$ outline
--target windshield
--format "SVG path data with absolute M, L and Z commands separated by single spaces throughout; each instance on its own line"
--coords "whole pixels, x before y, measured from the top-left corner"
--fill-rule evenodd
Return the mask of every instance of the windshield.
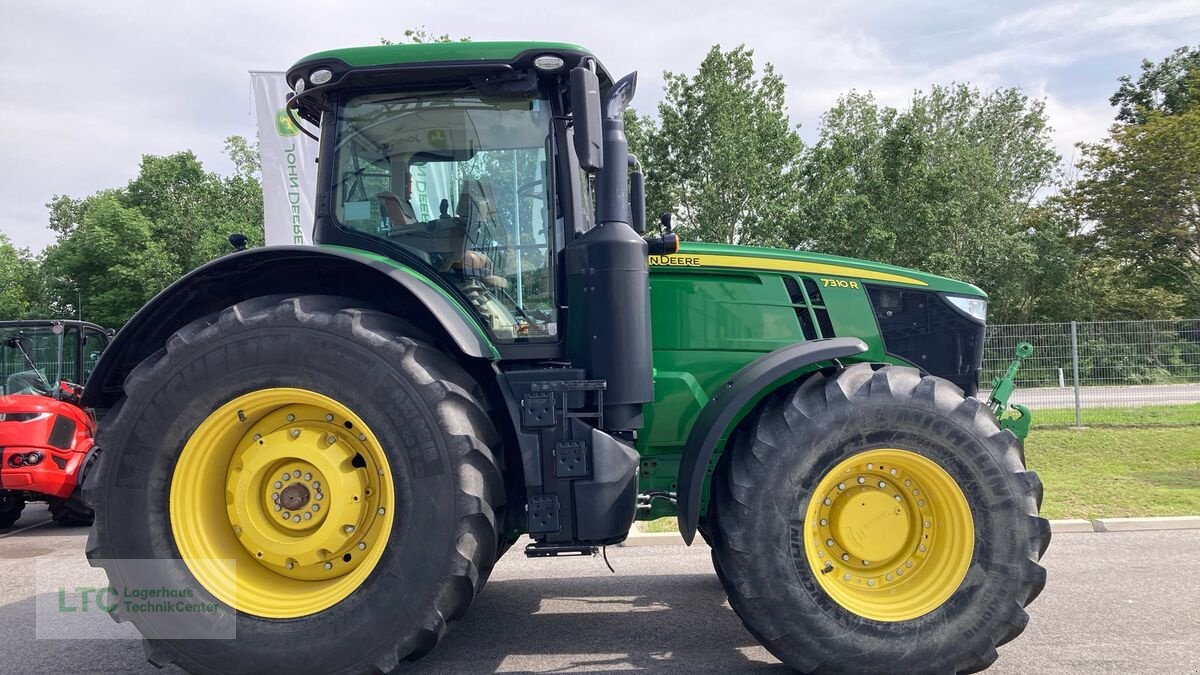
M 26 394 L 50 395 L 61 372 L 59 358 L 63 335 L 53 333 L 50 326 L 14 328 L 6 327 L 0 329 L 0 393 L 9 395 Z
M 495 337 L 504 342 L 551 339 L 557 332 L 550 234 L 552 221 L 546 197 L 547 153 L 551 117 L 547 100 L 525 97 L 497 98 L 460 93 L 375 94 L 351 98 L 341 105 L 338 115 L 334 185 L 335 216 L 342 226 L 392 242 L 426 262 L 462 289 Z

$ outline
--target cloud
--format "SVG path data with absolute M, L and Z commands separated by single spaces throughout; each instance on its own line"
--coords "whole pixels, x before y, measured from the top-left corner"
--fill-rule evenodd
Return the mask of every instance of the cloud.
M 423 25 L 433 32 L 484 39 L 540 39 L 580 43 L 595 51 L 614 74 L 640 70 L 637 109 L 651 112 L 662 95 L 664 70 L 691 73 L 714 42 L 728 48 L 743 43 L 754 49 L 759 63 L 770 61 L 788 84 L 788 110 L 807 138 L 814 136 L 821 114 L 849 89 L 872 90 L 884 105 L 903 106 L 914 90 L 958 80 L 988 88 L 1017 85 L 1046 100 L 1060 151 L 1103 134 L 1112 113 L 1107 103 L 1118 75 L 1134 72 L 1141 57 L 1158 58 L 1200 35 L 1200 6 L 1193 2 L 1022 2 L 991 5 L 932 0 L 899 3 L 694 0 L 688 3 L 647 2 L 626 5 L 595 0 L 545 4 L 533 10 L 511 11 L 511 6 L 456 0 L 428 3 L 298 0 L 284 4 L 222 0 L 194 3 L 111 0 L 101 3 L 27 3 L 8 7 L 0 27 L 0 116 L 5 132 L 0 229 L 22 245 L 40 248 L 51 241 L 43 205 L 55 194 L 79 196 L 124 184 L 135 176 L 141 156 L 193 149 L 209 169 L 232 170 L 222 153 L 222 138 L 233 134 L 252 135 L 248 69 L 284 69 L 302 55 L 334 47 L 374 44 L 382 37 L 400 38 L 405 28 Z

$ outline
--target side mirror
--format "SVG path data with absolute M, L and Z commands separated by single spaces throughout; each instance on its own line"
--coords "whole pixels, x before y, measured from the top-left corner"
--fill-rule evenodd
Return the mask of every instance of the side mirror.
M 574 138 L 574 145 L 581 168 L 590 173 L 601 170 L 604 164 L 601 116 L 601 103 L 598 77 L 591 69 L 582 66 L 571 69 L 571 97 Z
M 631 154 L 630 159 L 635 168 L 629 177 L 629 195 L 631 219 L 630 226 L 639 234 L 643 234 L 646 229 L 646 213 L 645 180 L 640 166 Z

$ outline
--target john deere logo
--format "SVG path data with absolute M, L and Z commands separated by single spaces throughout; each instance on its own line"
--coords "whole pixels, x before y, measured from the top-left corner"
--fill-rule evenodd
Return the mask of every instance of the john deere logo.
M 276 111 L 275 121 L 277 133 L 281 136 L 295 136 L 299 134 L 299 129 L 292 120 L 285 107 Z
M 434 129 L 428 132 L 428 142 L 430 146 L 435 149 L 446 149 L 448 146 L 446 131 L 441 129 Z

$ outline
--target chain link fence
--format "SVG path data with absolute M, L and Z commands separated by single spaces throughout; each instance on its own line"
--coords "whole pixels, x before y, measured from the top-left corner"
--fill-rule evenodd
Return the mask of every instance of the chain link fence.
M 1100 424 L 1141 424 L 1164 420 L 1179 423 L 1200 424 L 1200 319 L 1181 320 L 1081 322 L 1033 324 L 989 324 L 980 379 L 985 398 L 993 378 L 1002 375 L 1012 361 L 1017 343 L 1028 342 L 1034 346 L 1034 354 L 1025 360 L 1017 378 L 1018 389 L 1012 400 L 1035 410 L 1034 421 L 1077 425 Z

